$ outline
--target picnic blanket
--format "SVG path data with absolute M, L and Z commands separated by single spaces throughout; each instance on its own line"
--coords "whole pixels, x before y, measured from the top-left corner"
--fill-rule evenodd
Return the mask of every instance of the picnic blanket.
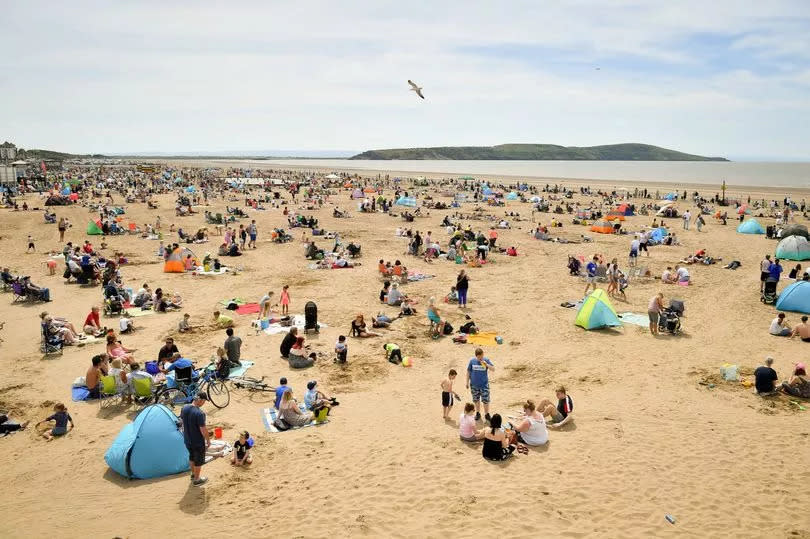
M 479 345 L 497 345 L 496 338 L 498 334 L 497 332 L 481 332 L 476 334 L 471 334 L 467 336 L 467 343 Z
M 234 450 L 231 444 L 222 440 L 211 440 L 210 445 L 206 450 L 205 455 L 205 463 L 209 463 L 216 458 L 223 457 L 229 454 Z
M 198 267 L 195 271 L 197 275 L 210 276 L 216 276 L 223 275 L 228 272 L 228 268 L 223 266 L 218 270 L 213 270 L 205 271 L 202 267 Z
M 127 315 L 133 318 L 147 316 L 155 313 L 156 312 L 150 309 L 145 310 L 136 308 L 130 310 L 126 310 Z
M 274 423 L 278 416 L 278 413 L 275 408 L 266 408 L 261 411 L 262 419 L 266 430 L 273 433 L 286 432 L 284 431 L 280 431 L 275 427 Z M 288 430 L 296 430 L 302 428 L 326 424 L 330 421 L 328 419 L 319 423 L 313 420 L 308 424 L 301 427 L 293 427 Z M 303 404 L 299 404 L 300 409 L 304 412 L 308 412 Z
M 75 402 L 79 402 L 87 400 L 89 396 L 89 389 L 84 386 L 80 387 L 71 387 L 72 399 Z
M 253 361 L 240 360 L 241 366 L 237 368 L 231 368 L 229 373 L 229 377 L 235 377 L 244 376 L 247 370 L 255 364 Z
M 260 305 L 257 303 L 247 303 L 241 305 L 235 310 L 236 314 L 244 315 L 251 314 L 255 314 L 261 311 Z
M 649 327 L 649 316 L 641 314 L 629 312 L 625 312 L 618 315 L 618 316 L 622 322 L 632 324 L 640 327 L 647 328 Z
M 77 344 L 83 345 L 94 344 L 100 342 L 106 342 L 106 336 L 97 337 L 88 335 L 85 335 L 85 338 L 78 341 L 77 340 Z
M 226 307 L 232 303 L 236 303 L 238 305 L 243 305 L 247 303 L 248 303 L 245 299 L 236 297 L 238 298 L 227 299 L 223 299 L 218 303 Z
M 268 323 L 268 319 L 260 320 L 255 320 L 251 323 L 255 328 L 260 329 L 265 325 L 267 326 L 260 330 L 269 335 L 273 335 L 281 333 L 287 333 L 293 327 L 297 327 L 299 331 L 304 331 L 305 319 L 304 315 L 296 314 L 291 316 L 291 326 L 283 326 L 278 322 Z M 318 324 L 320 328 L 329 327 L 324 323 L 319 321 Z
M 413 282 L 420 281 L 428 279 L 435 277 L 434 275 L 424 273 L 414 270 L 409 270 L 407 279 L 409 282 Z

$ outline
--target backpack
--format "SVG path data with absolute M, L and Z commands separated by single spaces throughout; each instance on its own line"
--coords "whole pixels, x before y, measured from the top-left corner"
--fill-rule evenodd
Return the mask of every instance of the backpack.
M 280 431 L 285 431 L 290 429 L 291 427 L 280 417 L 279 417 L 273 423 L 274 427 Z
M 454 332 L 454 328 L 453 327 L 450 323 L 446 322 L 444 323 L 443 334 L 446 335 L 450 335 Z

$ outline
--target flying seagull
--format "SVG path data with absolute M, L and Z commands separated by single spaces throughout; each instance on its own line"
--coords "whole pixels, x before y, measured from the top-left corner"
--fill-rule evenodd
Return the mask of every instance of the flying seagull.
M 408 79 L 407 83 L 411 86 L 410 90 L 415 92 L 420 98 L 425 99 L 421 91 L 422 87 L 417 86 L 413 81 L 409 80 Z

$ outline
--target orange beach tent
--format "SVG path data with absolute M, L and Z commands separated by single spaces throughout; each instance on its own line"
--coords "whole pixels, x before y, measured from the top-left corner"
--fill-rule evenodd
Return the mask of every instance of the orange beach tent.
M 613 228 L 611 224 L 607 221 L 603 220 L 599 220 L 592 225 L 590 230 L 594 232 L 606 234 L 613 234 Z
M 188 255 L 191 255 L 195 267 L 199 266 L 199 262 L 197 258 L 191 250 L 187 248 L 181 247 L 171 253 L 165 262 L 164 267 L 164 272 L 169 273 L 183 273 L 185 270 L 184 261 Z

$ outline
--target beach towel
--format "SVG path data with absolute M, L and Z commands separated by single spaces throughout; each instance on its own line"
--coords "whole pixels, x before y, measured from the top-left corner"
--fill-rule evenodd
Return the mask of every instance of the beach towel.
M 71 387 L 72 399 L 74 402 L 78 402 L 87 400 L 89 395 L 89 388 L 83 386 L 83 387 Z
M 242 315 L 255 314 L 261 311 L 260 305 L 257 303 L 247 303 L 236 307 L 238 308 L 234 311 L 238 314 Z
M 226 307 L 232 303 L 234 303 L 238 305 L 243 305 L 249 302 L 242 298 L 234 298 L 230 299 L 223 299 L 218 303 Z
M 283 326 L 278 322 L 267 324 L 267 320 L 254 320 L 251 325 L 258 330 L 263 326 L 262 321 L 267 325 L 262 331 L 269 335 L 273 335 L 281 333 L 287 333 L 293 327 L 297 327 L 300 333 L 304 330 L 305 322 L 305 316 L 300 314 L 291 315 L 291 326 Z M 320 328 L 329 327 L 324 323 L 319 320 L 318 324 Z
M 144 310 L 135 308 L 131 310 L 126 311 L 128 316 L 134 318 L 146 316 L 151 315 L 156 312 L 150 309 Z
M 650 322 L 648 315 L 641 314 L 629 312 L 625 312 L 618 315 L 622 322 L 631 324 L 639 326 L 639 327 L 648 328 Z
M 275 433 L 284 432 L 276 428 L 274 424 L 278 416 L 278 414 L 275 408 L 264 408 L 261 413 L 262 418 L 265 428 L 269 432 Z M 293 427 L 288 430 L 296 430 L 302 428 L 326 424 L 330 421 L 327 419 L 319 423 L 314 421 L 314 420 L 308 424 L 301 427 Z M 308 411 L 303 404 L 299 404 L 300 409 L 304 412 Z
M 497 345 L 496 336 L 499 334 L 496 332 L 480 332 L 480 333 L 468 335 L 467 338 L 467 343 L 478 345 Z
M 85 338 L 78 341 L 77 340 L 77 344 L 83 345 L 94 344 L 100 342 L 106 342 L 106 336 L 96 337 L 88 335 L 85 335 Z
M 413 282 L 420 281 L 428 279 L 435 277 L 434 275 L 427 274 L 414 270 L 409 270 L 407 279 L 409 282 Z
M 228 267 L 221 267 L 218 271 L 216 270 L 204 271 L 202 267 L 198 267 L 195 271 L 197 275 L 210 276 L 218 276 L 223 275 L 228 272 Z
M 254 365 L 255 363 L 251 361 L 240 360 L 241 366 L 236 368 L 231 368 L 229 372 L 229 377 L 237 377 L 244 376 L 248 369 Z
M 217 458 L 223 457 L 231 453 L 233 449 L 230 443 L 222 440 L 211 440 L 210 446 L 206 448 L 205 455 L 205 462 L 206 464 Z

